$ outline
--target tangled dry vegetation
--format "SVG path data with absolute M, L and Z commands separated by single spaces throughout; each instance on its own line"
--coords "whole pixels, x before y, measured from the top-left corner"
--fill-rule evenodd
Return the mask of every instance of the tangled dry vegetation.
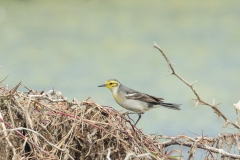
M 13 159 L 17 160 L 22 159 L 76 159 L 131 159 L 135 157 L 141 157 L 144 159 L 161 159 L 159 158 L 171 159 L 170 156 L 174 151 L 165 153 L 160 143 L 153 136 L 145 135 L 120 113 L 110 107 L 103 107 L 93 102 L 87 101 L 80 102 L 74 101 L 70 102 L 63 97 L 60 92 L 52 91 L 40 93 L 29 89 L 25 92 L 19 92 L 18 88 L 21 84 L 10 90 L 5 87 L 1 88 L 0 99 L 0 120 L 1 124 L 0 129 L 0 151 L 2 160 Z
M 127 118 L 117 111 L 110 107 L 101 106 L 96 103 L 89 101 L 77 102 L 76 100 L 70 101 L 63 97 L 61 93 L 53 90 L 46 92 L 39 92 L 27 89 L 26 93 L 18 91 L 20 84 L 11 90 L 6 87 L 2 87 L 0 91 L 0 120 L 1 124 L 0 129 L 0 146 L 1 160 L 6 160 L 11 159 L 15 160 L 26 159 L 59 159 L 63 160 L 72 159 L 108 159 L 106 160 L 115 159 L 158 159 L 171 160 L 183 158 L 181 150 L 172 150 L 165 152 L 166 148 L 173 145 L 177 145 L 190 147 L 189 156 L 193 157 L 198 147 L 207 151 L 206 157 L 216 158 L 219 154 L 223 159 L 229 157 L 233 159 L 239 159 L 239 155 L 230 154 L 231 149 L 238 141 L 239 133 L 233 134 L 220 134 L 217 138 L 205 137 L 205 136 L 194 138 L 188 137 L 184 135 L 180 135 L 173 137 L 158 135 L 145 135 Z M 223 149 L 227 144 L 227 152 Z M 158 142 L 164 139 L 164 142 Z M 178 156 L 172 156 L 173 154 Z
M 219 110 L 214 102 L 211 104 L 204 101 L 193 87 L 194 82 L 189 83 L 179 76 L 175 71 L 171 63 L 158 45 L 154 43 L 154 47 L 160 51 L 166 60 L 172 72 L 171 74 L 176 76 L 191 89 L 196 97 L 196 106 L 201 105 L 205 105 L 211 107 L 216 115 L 222 118 L 225 122 L 224 128 L 230 125 L 238 130 L 236 133 L 221 133 L 216 137 L 201 136 L 193 138 L 182 134 L 173 137 L 161 135 L 144 135 L 141 130 L 134 126 L 131 120 L 112 108 L 105 106 L 101 106 L 90 100 L 79 102 L 75 100 L 70 101 L 63 97 L 61 93 L 54 90 L 39 92 L 29 89 L 20 83 L 11 90 L 6 86 L 2 85 L 0 89 L 0 152 L 0 160 L 5 160 L 38 159 L 42 160 L 50 159 L 73 160 L 96 159 L 119 160 L 140 159 L 167 160 L 194 159 L 196 151 L 201 150 L 205 151 L 201 159 L 210 160 L 226 159 L 233 160 L 240 159 L 239 150 L 240 152 L 240 144 L 239 140 L 240 132 L 240 119 L 238 116 L 236 122 L 231 121 Z M 188 155 L 183 155 L 183 148 L 188 149 Z M 18 91 L 20 86 L 25 88 L 25 92 Z M 240 110 L 240 102 L 234 106 L 238 110 Z M 171 146 L 176 149 L 168 149 Z

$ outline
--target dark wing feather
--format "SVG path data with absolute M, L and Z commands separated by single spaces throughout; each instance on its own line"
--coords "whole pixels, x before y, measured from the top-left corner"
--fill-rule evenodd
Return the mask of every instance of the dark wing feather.
M 158 102 L 163 100 L 163 98 L 159 98 L 146 94 L 138 92 L 133 92 L 131 93 L 126 93 L 126 97 L 127 99 L 131 99 L 138 100 L 150 103 L 156 104 L 160 103 Z

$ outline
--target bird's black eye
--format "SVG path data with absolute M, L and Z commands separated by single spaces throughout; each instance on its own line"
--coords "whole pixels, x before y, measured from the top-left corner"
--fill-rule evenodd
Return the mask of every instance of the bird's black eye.
M 112 83 L 111 81 L 110 85 L 114 84 Z

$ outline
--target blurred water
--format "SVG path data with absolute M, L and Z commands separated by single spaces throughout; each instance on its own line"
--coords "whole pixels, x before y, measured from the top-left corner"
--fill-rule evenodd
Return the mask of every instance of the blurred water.
M 232 132 L 236 130 L 229 128 L 222 128 L 224 121 L 218 118 L 209 107 L 202 106 L 195 109 L 193 100 L 194 96 L 190 89 L 188 88 L 174 76 L 168 76 L 169 70 L 165 60 L 157 50 L 153 48 L 153 41 L 160 45 L 171 61 L 176 64 L 175 68 L 178 73 L 189 82 L 198 81 L 194 86 L 205 101 L 212 102 L 214 97 L 217 103 L 221 103 L 219 109 L 235 122 L 236 115 L 232 104 L 239 101 L 240 61 L 239 53 L 240 47 L 240 9 L 240 3 L 236 0 L 230 2 L 224 1 L 170 1 L 105 1 L 81 1 L 77 0 L 69 1 L 58 0 L 46 1 L 24 0 L 6 1 L 0 0 L 0 50 L 1 80 L 7 75 L 10 75 L 4 83 L 12 87 L 21 81 L 25 85 L 32 89 L 41 90 L 49 90 L 53 88 L 62 92 L 66 97 L 75 98 L 80 101 L 84 100 L 91 96 L 94 101 L 100 104 L 112 106 L 119 110 L 123 110 L 113 100 L 110 93 L 107 89 L 96 87 L 110 78 L 116 78 L 125 85 L 143 92 L 164 98 L 167 102 L 182 103 L 182 110 L 178 112 L 163 108 L 155 109 L 145 113 L 138 126 L 146 133 L 154 133 L 172 135 L 183 133 L 192 136 L 203 133 L 210 136 L 215 136 L 220 132 Z

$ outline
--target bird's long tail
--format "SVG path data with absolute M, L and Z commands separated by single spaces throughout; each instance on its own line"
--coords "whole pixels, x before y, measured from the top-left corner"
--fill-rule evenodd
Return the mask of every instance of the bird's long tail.
M 182 104 L 167 103 L 161 102 L 160 105 L 167 108 L 177 110 L 182 110 L 178 107 Z

